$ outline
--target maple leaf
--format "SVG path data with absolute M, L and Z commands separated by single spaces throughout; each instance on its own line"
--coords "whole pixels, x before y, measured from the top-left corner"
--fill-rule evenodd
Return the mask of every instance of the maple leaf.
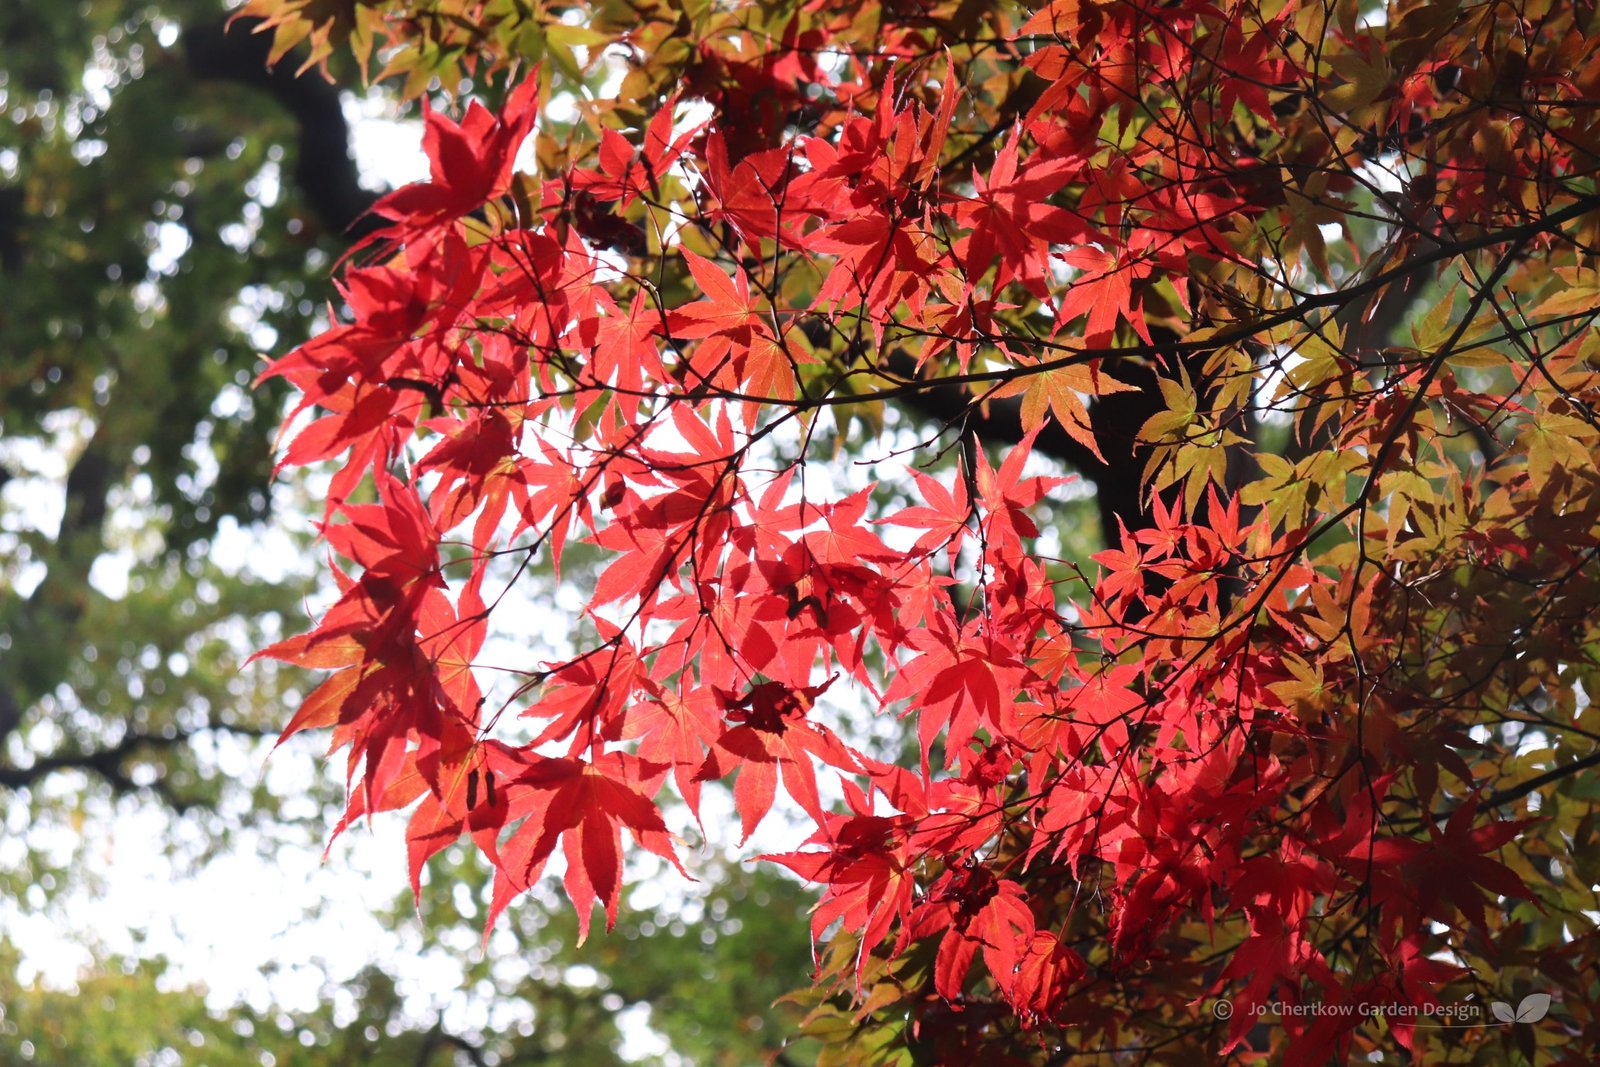
M 608 931 L 614 927 L 621 888 L 622 864 L 621 832 L 626 827 L 636 844 L 672 863 L 686 877 L 661 814 L 651 799 L 668 767 L 614 751 L 589 760 L 541 758 L 508 784 L 526 798 L 528 826 L 517 836 L 528 843 L 501 853 L 497 867 L 496 907 L 491 906 L 490 926 L 503 908 L 500 881 L 514 894 L 532 884 L 559 842 L 566 862 L 565 888 L 578 913 L 580 945 L 588 936 L 591 909 L 597 901 L 604 906 Z
M 997 472 L 982 449 L 976 450 L 977 461 L 974 476 L 979 499 L 987 513 L 986 527 L 989 535 L 1004 547 L 1018 546 L 1020 537 L 1035 537 L 1039 532 L 1026 511 L 1041 500 L 1053 489 L 1068 482 L 1070 478 L 1055 476 L 1022 477 L 1023 470 L 1030 456 L 1039 432 L 1037 427 L 1027 433 L 1015 447 L 1009 450 Z
M 252 33 L 272 32 L 273 40 L 268 56 L 268 66 L 274 66 L 303 42 L 309 46 L 295 73 L 297 77 L 316 67 L 331 84 L 334 80 L 326 66 L 337 47 L 349 45 L 363 69 L 370 54 L 375 24 L 381 24 L 380 14 L 358 0 L 300 0 L 286 4 L 278 0 L 249 0 L 228 19 L 229 28 L 237 19 L 260 18 Z
M 1594 272 L 1580 262 L 1595 208 L 1581 113 L 1543 140 L 1550 98 L 1594 98 L 1600 71 L 1567 4 L 1529 28 L 1507 19 L 1463 37 L 1444 5 L 1409 5 L 1378 26 L 1340 10 L 1178 0 L 1160 18 L 1125 0 L 1058 0 L 1019 16 L 982 12 L 983 32 L 901 6 L 800 5 L 772 16 L 585 24 L 592 57 L 629 54 L 624 99 L 585 95 L 579 132 L 537 140 L 538 175 L 512 185 L 511 162 L 539 107 L 533 80 L 511 88 L 502 114 L 424 115 L 431 180 L 382 199 L 384 262 L 344 266 L 338 322 L 267 370 L 298 393 L 282 467 L 332 465 L 323 522 L 338 598 L 311 630 L 264 653 L 323 671 L 284 733 L 324 728 L 348 761 L 344 819 L 406 810 L 410 875 L 463 834 L 495 865 L 490 923 L 556 860 L 586 936 L 596 902 L 614 923 L 622 886 L 623 836 L 676 863 L 655 793 L 668 782 L 699 820 L 708 781 L 728 784 L 747 839 L 785 791 L 818 828 L 798 849 L 768 858 L 823 886 L 811 933 L 840 935 L 818 989 L 852 971 L 862 1000 L 834 1059 L 905 1042 L 960 1062 L 1037 1058 L 1015 1035 L 1048 1023 L 1084 1047 L 1155 1047 L 1190 1060 L 1259 1040 L 1267 1059 L 1314 1064 L 1371 1052 L 1388 1033 L 1422 1059 L 1441 1048 L 1423 1028 L 1354 1014 L 1256 1027 L 1254 1008 L 1292 995 L 1341 1006 L 1424 1003 L 1455 957 L 1510 931 L 1534 960 L 1554 931 L 1502 902 L 1529 894 L 1525 853 L 1562 861 L 1541 901 L 1582 912 L 1582 850 L 1595 836 L 1569 777 L 1591 764 L 1566 726 L 1587 707 L 1597 484 L 1590 475 Z M 504 601 L 486 581 L 525 582 L 548 547 L 572 626 L 600 643 L 555 662 L 513 664 L 534 730 L 519 744 L 497 737 L 476 665 Z M 415 20 L 381 19 L 394 69 L 489 83 L 528 45 L 490 17 L 429 23 L 424 63 Z M 899 715 L 919 751 L 900 765 L 857 753 L 817 711 L 827 684 Z M 1406 228 L 1359 222 L 1350 158 L 1405 154 Z M 1072 528 L 1079 496 L 1028 470 L 1041 447 L 1095 479 L 1102 538 Z M 953 481 L 901 459 L 948 429 L 965 438 Z M 1462 275 L 1396 347 L 1387 320 L 1445 273 Z M 1536 713 L 1562 744 L 1510 752 L 1506 718 Z M 1168 1026 L 1226 990 L 1240 1007 L 1227 1028 Z M 1541 971 L 1569 1004 L 1583 995 L 1570 967 Z M 605 558 L 576 571 L 565 548 L 577 533 Z M 994 427 L 995 398 L 1018 402 L 1020 427 Z M 830 811 L 818 773 L 832 770 L 847 808 Z M 584 73 L 557 41 L 558 85 Z M 891 717 L 872 730 L 897 754 Z
M 1051 932 L 1038 930 L 1018 948 L 1013 948 L 1004 940 L 994 954 L 996 960 L 997 982 L 1026 1024 L 1055 1020 L 1073 985 L 1086 974 L 1087 967 L 1082 958 Z
M 1047 413 L 1054 416 L 1059 425 L 1104 463 L 1104 458 L 1095 439 L 1085 399 L 1120 392 L 1134 391 L 1134 387 L 1118 381 L 1099 369 L 1096 361 L 1086 364 L 1069 364 L 1027 371 L 994 390 L 995 398 L 1021 395 L 1021 424 L 1024 434 L 1035 435 L 1043 424 Z
M 1149 266 L 1139 261 L 1124 262 L 1113 252 L 1093 244 L 1061 251 L 1059 258 L 1083 272 L 1057 300 L 1057 323 L 1059 328 L 1081 316 L 1085 317 L 1083 342 L 1087 347 L 1108 344 L 1119 320 L 1127 322 L 1146 343 L 1150 343 L 1151 335 L 1143 315 L 1135 312 L 1133 306 L 1133 283 L 1149 274 Z
M 626 740 L 639 740 L 638 754 L 643 760 L 670 765 L 680 794 L 698 819 L 701 781 L 697 773 L 704 764 L 708 746 L 716 740 L 722 730 L 717 701 L 710 689 L 698 689 L 686 694 L 667 693 L 657 700 L 634 703 L 625 710 L 620 736 Z
M 865 956 L 883 942 L 898 921 L 908 920 L 914 905 L 915 881 L 910 868 L 910 856 L 904 836 L 906 817 L 874 815 L 870 802 L 859 790 L 845 788 L 852 813 L 830 815 L 806 843 L 821 846 L 818 850 L 764 855 L 760 858 L 785 866 L 804 879 L 825 885 L 825 892 L 812 913 L 811 927 L 814 942 L 835 922 L 858 934 L 860 955 Z
M 666 316 L 667 329 L 675 338 L 704 339 L 695 349 L 688 367 L 697 380 L 716 385 L 738 383 L 752 342 L 769 336 L 760 298 L 752 293 L 748 277 L 739 267 L 731 280 L 711 262 L 686 249 L 684 255 L 692 274 L 706 295 L 705 299 L 672 309 Z
M 391 240 L 402 243 L 422 242 L 425 246 L 434 239 L 433 230 L 449 224 L 508 191 L 517 152 L 538 118 L 539 79 L 536 71 L 511 91 L 497 116 L 473 100 L 459 125 L 423 101 L 423 147 L 430 164 L 430 181 L 409 184 L 380 198 L 371 211 L 393 221 L 367 240 Z
M 812 764 L 813 757 L 849 773 L 860 770 L 859 758 L 824 726 L 804 720 L 816 698 L 833 683 L 831 678 L 822 685 L 795 689 L 777 682 L 763 682 L 738 699 L 723 695 L 730 708 L 727 716 L 734 723 L 717 737 L 695 778 L 700 782 L 723 778 L 737 768 L 734 797 L 743 822 L 742 844 L 771 809 L 780 775 L 790 796 L 819 824 L 826 822 Z
M 1441 833 L 1436 826 L 1429 825 L 1430 843 L 1393 835 L 1354 841 L 1342 861 L 1347 865 L 1371 865 L 1377 891 L 1418 916 L 1448 922 L 1460 914 L 1480 930 L 1485 929 L 1484 890 L 1488 890 L 1499 896 L 1532 899 L 1530 889 L 1509 867 L 1482 854 L 1499 849 L 1527 824 L 1516 820 L 1476 826 L 1477 799 L 1470 799 L 1453 812 Z
M 635 687 L 646 681 L 644 666 L 634 645 L 616 626 L 598 618 L 595 625 L 606 643 L 567 662 L 547 669 L 549 681 L 539 700 L 522 713 L 523 717 L 553 720 L 532 742 L 533 747 L 571 737 L 573 756 L 594 744 L 597 739 L 617 740 L 627 702 Z
M 920 939 L 939 934 L 940 940 L 935 959 L 934 980 L 935 990 L 949 1001 L 958 999 L 974 958 L 981 948 L 993 974 L 1010 974 L 1017 960 L 1032 944 L 1036 924 L 1021 887 L 1009 879 L 997 879 L 987 868 L 976 865 L 946 872 L 930 889 L 926 901 L 916 908 L 907 921 L 907 938 Z
M 747 244 L 755 247 L 762 238 L 775 239 L 786 244 L 795 242 L 793 214 L 786 218 L 783 206 L 790 181 L 795 173 L 793 151 L 781 147 L 751 154 L 731 165 L 725 139 L 719 131 L 712 131 L 706 139 L 707 184 L 713 195 L 705 210 L 708 219 L 723 221 L 731 225 Z
M 416 464 L 418 472 L 438 471 L 442 477 L 428 500 L 429 510 L 439 530 L 448 531 L 478 512 L 471 543 L 479 552 L 486 548 L 510 504 L 526 502 L 528 496 L 513 423 L 497 410 L 481 412 L 469 420 L 446 420 L 445 438 Z
M 592 350 L 590 371 L 596 382 L 615 389 L 620 415 L 629 422 L 636 417 L 648 382 L 661 382 L 668 376 L 662 363 L 657 340 L 663 329 L 661 316 L 649 314 L 645 291 L 641 288 L 633 296 L 626 313 L 622 313 L 611 297 L 602 291 L 597 295 L 604 312 Z
M 919 654 L 905 664 L 883 695 L 885 704 L 912 697 L 922 756 L 922 775 L 929 775 L 931 750 L 939 733 L 947 727 L 946 753 L 959 752 L 983 726 L 1001 736 L 1013 735 L 1017 728 L 1013 699 L 1024 667 L 1006 646 L 991 638 L 981 637 L 975 624 L 961 630 L 941 613 L 928 630 L 911 632 L 905 643 Z
M 1067 244 L 1083 240 L 1090 232 L 1082 220 L 1068 211 L 1045 202 L 1064 184 L 1072 170 L 1065 162 L 1021 161 L 1021 130 L 1015 130 L 995 158 L 994 165 L 987 176 L 973 170 L 974 198 L 957 198 L 952 213 L 957 222 L 972 229 L 957 247 L 969 284 L 975 284 L 996 264 L 993 286 L 996 293 L 1014 278 L 1021 281 L 1040 296 L 1045 295 L 1046 262 L 1051 244 Z
M 660 198 L 660 183 L 689 144 L 703 130 L 703 123 L 693 126 L 673 137 L 673 118 L 677 97 L 673 96 L 662 103 L 643 133 L 641 149 L 637 151 L 625 136 L 610 128 L 602 129 L 598 151 L 599 171 L 577 167 L 572 173 L 571 186 L 597 199 L 619 201 L 624 209 L 639 197 Z
M 963 542 L 970 533 L 968 526 L 975 516 L 964 482 L 958 479 L 952 489 L 946 489 L 942 483 L 928 475 L 914 470 L 913 477 L 929 506 L 914 506 L 902 509 L 883 521 L 927 531 L 919 536 L 913 547 L 919 553 L 931 552 L 941 547 L 946 548 L 952 569 Z
M 411 884 L 416 902 L 421 903 L 421 872 L 428 859 L 456 842 L 463 833 L 471 832 L 488 856 L 496 855 L 498 834 L 521 805 L 513 803 L 516 779 L 528 770 L 528 754 L 494 740 L 479 742 L 463 731 L 412 756 L 413 774 L 428 787 L 407 823 L 406 842 Z M 396 780 L 405 782 L 404 772 Z

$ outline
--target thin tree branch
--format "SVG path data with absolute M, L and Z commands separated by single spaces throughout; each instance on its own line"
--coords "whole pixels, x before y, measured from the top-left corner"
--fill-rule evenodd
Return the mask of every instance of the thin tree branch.
M 1492 793 L 1482 801 L 1480 807 L 1485 808 L 1499 807 L 1513 802 L 1536 791 L 1544 786 L 1563 779 L 1592 767 L 1600 766 L 1600 751 L 1591 755 L 1557 767 L 1519 784 Z

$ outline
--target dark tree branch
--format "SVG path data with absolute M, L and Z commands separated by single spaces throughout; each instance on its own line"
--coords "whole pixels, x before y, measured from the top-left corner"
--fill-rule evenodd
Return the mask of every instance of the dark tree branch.
M 89 751 L 70 751 L 39 758 L 24 768 L 0 764 L 0 788 L 17 789 L 32 786 L 53 774 L 68 771 L 82 771 L 99 777 L 117 793 L 134 793 L 142 787 L 131 778 L 126 769 L 127 762 L 143 750 L 173 749 L 187 744 L 198 735 L 205 733 L 225 733 L 258 738 L 277 736 L 274 730 L 225 725 L 209 725 L 198 729 L 162 734 L 131 733 L 106 748 Z M 163 796 L 171 806 L 181 811 L 190 804 L 164 788 L 159 780 L 148 786 Z
M 104 419 L 100 422 L 66 477 L 63 515 L 43 579 L 18 606 L 9 649 L 0 660 L 0 752 L 7 738 L 20 726 L 26 708 L 56 684 L 48 668 L 54 657 L 36 654 L 36 650 L 51 650 L 70 644 L 72 631 L 85 610 L 89 570 L 103 547 L 102 527 L 108 508 L 108 494 L 125 465 L 117 463 Z
M 260 24 L 257 20 L 230 21 L 225 17 L 210 23 L 185 28 L 183 42 L 188 71 L 198 81 L 226 81 L 263 90 L 286 109 L 298 122 L 300 133 L 292 176 L 310 208 L 326 228 L 355 242 L 377 228 L 378 220 L 365 214 L 377 197 L 360 186 L 356 167 L 350 151 L 350 131 L 342 110 L 339 88 L 312 73 L 296 77 L 292 61 L 268 67 L 271 35 L 253 32 Z
M 446 1046 L 465 1055 L 475 1067 L 488 1067 L 488 1062 L 479 1046 L 458 1035 L 446 1031 L 442 1019 L 428 1031 L 419 1047 L 415 1063 L 417 1067 L 426 1067 L 431 1061 L 435 1053 Z
M 1544 786 L 1578 773 L 1591 767 L 1600 766 L 1600 751 L 1591 755 L 1557 767 L 1521 783 L 1498 791 L 1485 798 L 1480 806 L 1484 808 L 1498 807 L 1510 803 L 1538 790 Z
M 130 734 L 108 748 L 86 752 L 68 752 L 40 758 L 25 767 L 0 766 L 0 786 L 16 789 L 30 786 L 55 773 L 76 770 L 94 774 L 104 780 L 117 793 L 135 792 L 138 787 L 125 770 L 125 762 L 140 749 L 171 747 L 187 742 L 192 735 L 187 732 L 171 735 Z
M 1108 360 L 1107 371 L 1136 389 L 1101 396 L 1089 406 L 1090 423 L 1104 460 L 1067 432 L 1055 418 L 1046 421 L 1035 440 L 1033 450 L 1067 464 L 1095 484 L 1103 542 L 1118 544 L 1120 524 L 1131 530 L 1147 527 L 1150 519 L 1140 487 L 1148 450 L 1136 443 L 1138 429 L 1164 406 L 1153 366 L 1129 359 Z M 968 390 L 953 384 L 912 391 L 899 398 L 902 407 L 928 420 L 974 432 L 985 444 L 1014 445 L 1023 439 L 1020 399 L 990 400 L 980 406 Z M 900 349 L 890 353 L 886 368 L 899 379 L 913 380 L 919 377 L 913 358 Z
M 0 189 L 0 275 L 14 274 L 20 271 L 22 264 L 22 252 L 21 231 L 25 222 L 25 197 L 23 188 L 19 185 Z

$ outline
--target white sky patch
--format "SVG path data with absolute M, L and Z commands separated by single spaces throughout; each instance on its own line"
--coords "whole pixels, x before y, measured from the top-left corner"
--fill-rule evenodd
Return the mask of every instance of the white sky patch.
M 403 843 L 399 827 L 353 831 L 338 860 L 322 866 L 316 849 L 287 847 L 254 831 L 241 834 L 236 850 L 196 869 L 165 855 L 159 844 L 170 829 L 167 814 L 147 807 L 122 811 L 110 825 L 86 833 L 81 845 L 91 871 L 106 883 L 104 896 L 73 895 L 53 921 L 7 922 L 8 932 L 24 951 L 23 982 L 38 977 L 55 986 L 70 987 L 89 955 L 83 948 L 60 944 L 62 932 L 91 931 L 103 950 L 140 956 L 163 955 L 171 961 L 170 983 L 206 986 L 213 1007 L 244 1001 L 261 1010 L 274 1003 L 291 1011 L 314 1009 L 324 974 L 335 981 L 351 979 L 381 944 L 399 939 L 381 930 L 374 913 L 391 902 L 395 885 L 403 885 Z M 340 914 L 308 922 L 305 914 L 330 906 Z M 278 763 L 305 765 L 304 753 Z
M 376 191 L 382 191 L 429 178 L 429 163 L 422 147 L 423 125 L 420 119 L 400 119 L 398 103 L 389 95 L 374 91 L 362 97 L 346 91 L 341 97 L 343 111 L 352 131 L 352 150 L 363 187 Z
M 156 229 L 155 239 L 147 261 L 150 269 L 155 275 L 169 276 L 176 272 L 178 262 L 191 246 L 191 241 L 187 228 L 174 222 L 162 222 Z

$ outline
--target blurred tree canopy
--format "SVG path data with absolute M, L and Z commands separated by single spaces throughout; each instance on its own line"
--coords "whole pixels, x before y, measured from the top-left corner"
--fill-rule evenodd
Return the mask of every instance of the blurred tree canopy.
M 263 617 L 296 601 L 293 583 L 261 581 L 246 563 L 215 558 L 214 537 L 266 515 L 278 396 L 249 391 L 261 348 L 304 334 L 326 289 L 319 280 L 338 244 L 287 179 L 300 134 L 294 115 L 257 88 L 211 78 L 186 54 L 182 18 L 215 15 L 214 5 L 16 2 L 0 13 L 0 268 L 7 298 L 0 306 L 0 500 L 0 783 L 40 805 L 50 776 L 76 770 L 116 793 L 155 792 L 178 809 L 217 802 L 217 786 L 189 756 L 191 738 L 216 731 L 260 735 L 268 719 L 256 712 L 276 694 L 246 689 L 274 679 L 238 677 L 238 654 Z
M 284 409 L 280 392 L 250 388 L 262 353 L 302 340 L 330 295 L 329 266 L 361 231 L 373 194 L 359 184 L 338 84 L 265 64 L 270 39 L 227 21 L 220 0 L 14 0 L 0 7 L 0 460 L 0 901 L 37 913 L 81 881 L 72 850 L 49 847 L 132 805 L 153 804 L 200 823 L 218 851 L 249 820 L 293 821 L 255 773 L 301 680 L 290 672 L 240 667 L 308 591 L 293 561 L 314 551 L 309 542 L 263 526 L 274 497 L 313 490 L 271 484 L 273 438 Z M 570 916 L 529 911 L 517 920 L 519 940 L 483 956 L 475 952 L 479 916 L 457 899 L 423 902 L 429 931 L 466 959 L 472 999 L 489 1005 L 473 1032 L 408 1015 L 393 977 L 372 969 L 310 1014 L 210 1005 L 203 990 L 168 981 L 162 960 L 101 957 L 71 991 L 18 981 L 19 951 L 0 938 L 0 1065 L 263 1064 L 313 1061 L 321 1064 L 618 1063 L 623 1013 L 647 1005 L 650 1027 L 693 1063 L 753 1063 L 780 1046 L 793 1015 L 772 1000 L 805 980 L 804 890 L 778 876 L 738 872 L 690 909 L 635 914 L 623 936 L 574 952 Z M 296 806 L 306 842 L 326 826 L 320 804 Z
M 17 954 L 0 940 L 0 1067 L 109 1067 L 192 1063 L 215 1067 L 267 1067 L 305 1062 L 327 1067 L 445 1067 L 452 1064 L 561 1064 L 571 1067 L 610 1067 L 622 1064 L 623 1012 L 648 1005 L 650 1023 L 678 1055 L 696 1064 L 743 1067 L 774 1055 L 799 1015 L 785 1006 L 769 1006 L 775 991 L 798 981 L 810 959 L 803 926 L 794 916 L 809 898 L 801 886 L 764 868 L 719 872 L 715 890 L 698 904 L 698 915 L 630 912 L 613 937 L 581 954 L 571 951 L 575 921 L 567 909 L 554 908 L 531 924 L 534 909 L 519 909 L 516 919 L 528 966 L 513 979 L 496 978 L 494 965 L 481 961 L 468 977 L 474 988 L 490 988 L 488 1024 L 466 1031 L 441 1019 L 412 1019 L 392 976 L 372 967 L 339 988 L 329 988 L 316 1011 L 258 1010 L 249 1006 L 208 1007 L 204 990 L 169 983 L 165 961 L 109 957 L 80 978 L 76 990 L 62 991 L 16 981 Z M 780 1063 L 809 1062 L 798 1046 L 780 1054 Z M 430 921 L 450 921 L 447 907 L 430 915 Z

